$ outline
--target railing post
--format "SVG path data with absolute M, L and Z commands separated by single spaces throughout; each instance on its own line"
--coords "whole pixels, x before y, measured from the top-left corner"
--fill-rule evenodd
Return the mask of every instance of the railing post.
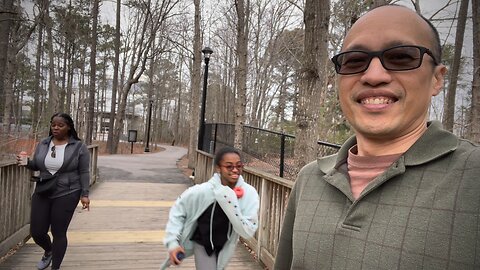
M 284 133 L 282 131 L 281 138 L 280 153 L 280 157 L 279 176 L 282 177 L 284 176 L 284 170 L 285 152 L 285 137 L 286 137 Z
M 266 226 L 268 226 L 267 219 L 269 208 L 270 206 L 268 202 L 271 202 L 270 198 L 268 198 L 269 191 L 267 190 L 268 186 L 267 180 L 263 177 L 261 177 L 261 181 L 260 186 L 261 186 L 259 195 L 261 199 L 259 209 L 259 218 L 258 223 L 259 221 L 257 232 L 257 242 L 256 253 L 259 261 L 262 261 L 263 257 L 262 256 L 262 249 L 264 245 L 268 245 L 268 241 L 265 241 L 265 236 L 269 237 L 268 236 L 268 231 L 270 228 Z

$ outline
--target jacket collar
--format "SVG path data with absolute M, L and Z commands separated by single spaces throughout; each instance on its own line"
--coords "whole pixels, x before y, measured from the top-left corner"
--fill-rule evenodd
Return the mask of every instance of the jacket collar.
M 356 138 L 352 137 L 347 140 L 336 155 L 318 159 L 317 163 L 320 169 L 325 175 L 324 180 L 337 188 L 347 196 L 352 201 L 356 202 L 373 190 L 395 176 L 405 173 L 407 166 L 413 166 L 426 163 L 452 152 L 457 148 L 459 141 L 455 135 L 442 129 L 440 123 L 435 121 L 427 123 L 427 130 L 397 161 L 393 163 L 391 167 L 381 174 L 370 184 L 362 191 L 358 200 L 354 200 L 351 192 L 346 162 L 348 155 L 348 150 L 356 144 Z
M 50 135 L 50 136 L 43 140 L 42 143 L 44 144 L 49 145 L 53 138 L 53 135 Z M 66 144 L 72 144 L 76 142 L 76 138 L 75 140 L 71 135 L 68 140 L 68 143 Z
M 411 166 L 423 164 L 447 154 L 456 150 L 459 142 L 458 138 L 453 134 L 443 129 L 441 123 L 437 121 L 432 121 L 427 123 L 427 130 L 402 156 L 405 166 Z M 346 163 L 349 149 L 356 144 L 356 137 L 352 135 L 342 146 L 336 155 L 320 158 L 316 161 L 321 171 L 327 174 L 334 169 L 338 169 L 341 165 Z

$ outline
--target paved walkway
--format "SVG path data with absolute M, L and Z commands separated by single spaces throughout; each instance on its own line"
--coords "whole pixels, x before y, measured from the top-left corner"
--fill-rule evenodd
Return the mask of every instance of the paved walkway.
M 166 150 L 158 153 L 152 153 L 124 155 L 100 156 L 98 160 L 100 179 L 91 190 L 91 211 L 82 210 L 78 206 L 68 232 L 69 240 L 69 246 L 61 270 L 91 269 L 112 270 L 132 269 L 130 270 L 157 269 L 167 254 L 162 242 L 169 209 L 178 195 L 191 185 L 189 178 L 183 175 L 176 165 L 177 161 L 186 154 L 186 148 L 163 146 Z M 20 270 L 35 269 L 36 263 L 42 255 L 42 250 L 30 240 L 26 245 L 0 265 L 0 270 Z M 235 257 L 231 261 L 227 269 L 231 270 L 238 269 L 251 270 L 262 269 L 259 265 L 250 255 L 244 247 L 239 244 Z M 187 258 L 180 267 L 175 267 L 170 269 L 194 269 L 194 263 L 192 258 Z

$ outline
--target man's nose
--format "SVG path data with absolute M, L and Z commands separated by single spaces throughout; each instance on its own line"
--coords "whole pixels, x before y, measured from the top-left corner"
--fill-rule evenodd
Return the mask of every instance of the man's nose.
M 373 57 L 371 60 L 367 70 L 366 69 L 361 77 L 361 79 L 362 83 L 366 83 L 372 85 L 377 85 L 382 83 L 386 83 L 391 81 L 391 76 L 390 72 L 386 69 L 384 67 L 381 62 L 379 57 Z

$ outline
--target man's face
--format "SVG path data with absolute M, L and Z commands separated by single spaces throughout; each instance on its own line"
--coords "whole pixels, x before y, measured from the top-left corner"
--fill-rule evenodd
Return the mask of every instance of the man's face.
M 424 53 L 422 65 L 416 69 L 405 71 L 389 71 L 384 68 L 377 57 L 373 58 L 367 70 L 358 74 L 338 76 L 339 97 L 341 107 L 347 119 L 355 130 L 358 137 L 389 141 L 406 136 L 417 130 L 426 126 L 426 117 L 432 96 L 438 95 L 443 83 L 443 77 L 446 70 L 443 65 L 434 66 L 432 57 Z M 352 50 L 379 51 L 399 45 L 415 45 L 433 49 L 433 35 L 430 31 L 427 24 L 412 11 L 405 8 L 392 6 L 379 8 L 365 15 L 357 21 L 348 34 L 345 39 L 342 52 Z

